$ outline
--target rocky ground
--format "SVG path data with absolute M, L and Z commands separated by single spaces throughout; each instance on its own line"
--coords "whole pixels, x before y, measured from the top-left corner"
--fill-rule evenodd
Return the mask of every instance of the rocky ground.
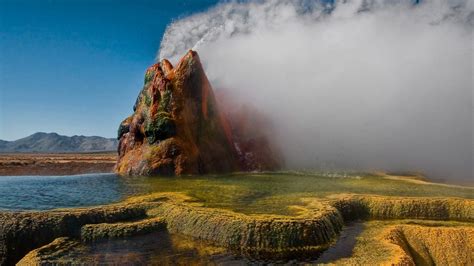
M 52 154 L 30 153 L 8 153 L 4 154 L 0 153 L 0 176 L 13 175 L 68 175 L 92 173 L 107 173 L 112 172 L 117 159 L 117 156 L 115 152 L 108 152 L 104 153 L 56 153 Z

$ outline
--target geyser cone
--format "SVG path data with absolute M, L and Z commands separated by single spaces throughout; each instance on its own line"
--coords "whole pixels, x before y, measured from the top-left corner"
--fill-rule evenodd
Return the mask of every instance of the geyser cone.
M 224 123 L 217 106 L 212 88 L 204 72 L 199 57 L 195 51 L 189 51 L 179 62 L 175 69 L 167 59 L 152 66 L 146 71 L 145 84 L 137 99 L 134 109 L 134 114 L 124 120 L 121 124 L 118 131 L 119 145 L 119 159 L 115 168 L 117 173 L 129 175 L 148 175 L 159 174 L 164 175 L 197 174 L 224 172 L 230 172 L 238 169 L 238 162 L 230 135 L 226 133 Z

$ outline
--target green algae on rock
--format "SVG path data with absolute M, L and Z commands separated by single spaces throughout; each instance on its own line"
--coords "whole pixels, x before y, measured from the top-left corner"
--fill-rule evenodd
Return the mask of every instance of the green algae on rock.
M 124 239 L 110 239 L 103 241 L 91 243 L 83 243 L 74 239 L 60 238 L 47 245 L 32 251 L 17 264 L 22 265 L 136 265 L 215 265 L 217 258 L 218 264 L 227 263 L 241 265 L 243 260 L 229 252 L 224 248 L 215 247 L 204 241 L 199 241 L 183 235 L 170 234 L 165 231 L 161 231 L 145 235 L 135 236 Z
M 471 265 L 474 260 L 474 227 L 469 223 L 435 222 L 416 220 L 391 220 L 389 221 L 369 221 L 363 223 L 365 229 L 356 238 L 356 243 L 353 248 L 350 256 L 337 257 L 327 260 L 305 261 L 305 263 L 321 265 Z M 166 258 L 160 257 L 137 256 L 135 248 L 129 246 L 131 242 L 123 242 L 128 247 L 119 254 L 114 254 L 110 260 L 97 260 L 104 256 L 108 252 L 99 252 L 100 256 L 90 248 L 89 243 L 83 243 L 70 238 L 58 238 L 49 244 L 31 251 L 17 265 L 71 264 L 76 264 L 79 259 L 81 264 L 123 263 L 140 262 L 150 264 L 167 264 Z M 207 245 L 202 246 L 203 242 L 194 240 L 188 243 L 179 238 L 170 243 L 180 250 L 191 248 L 200 248 L 199 252 L 196 256 L 199 264 L 199 258 L 208 256 L 210 254 L 225 254 L 226 250 Z M 160 245 L 160 241 L 168 242 L 162 235 L 152 234 L 148 237 L 155 240 L 149 244 Z M 227 255 L 227 259 L 219 262 L 242 265 L 249 263 L 244 261 L 235 261 Z M 216 263 L 211 260 L 203 263 L 207 265 Z M 136 236 L 129 241 L 140 241 Z M 192 263 L 188 260 L 183 260 L 186 264 Z M 260 262 L 272 262 L 272 260 L 263 260 Z M 299 262 L 305 257 L 297 257 Z M 103 244 L 99 243 L 99 250 Z M 292 255 L 299 255 L 296 251 Z M 182 253 L 178 251 L 181 257 Z
M 406 261 L 412 260 L 414 265 L 474 265 L 474 227 L 430 227 L 413 225 L 394 226 L 386 235 L 386 239 L 390 242 L 400 247 L 403 251 L 401 257 L 406 257 Z
M 391 220 L 389 221 L 372 221 L 364 222 L 365 230 L 357 237 L 355 246 L 350 257 L 335 259 L 328 263 L 331 265 L 425 265 L 471 265 L 474 261 L 474 226 L 470 223 L 462 223 L 438 221 L 436 222 L 417 220 Z
M 241 170 L 245 171 L 262 170 L 276 170 L 281 167 L 282 159 L 278 149 L 274 148 L 274 143 L 269 142 L 262 130 L 249 130 L 247 125 L 257 121 L 248 118 L 259 117 L 256 112 L 245 112 L 245 117 L 240 113 L 231 117 L 239 119 L 229 119 L 229 113 L 220 110 L 226 109 L 226 105 L 218 105 L 214 92 L 201 64 L 198 54 L 194 51 L 189 51 L 174 68 L 169 61 L 165 60 L 153 65 L 146 71 L 143 88 L 139 94 L 133 108 L 134 114 L 122 121 L 118 129 L 119 149 L 119 157 L 115 169 L 118 174 L 125 175 L 163 175 L 167 176 L 174 175 L 206 174 L 213 173 L 227 173 Z
M 126 203 L 85 209 L 69 209 L 41 212 L 0 212 L 0 265 L 8 265 L 13 264 L 23 257 L 26 253 L 33 249 L 37 248 L 50 242 L 59 237 L 79 237 L 82 225 L 100 223 L 115 223 L 121 221 L 128 221 L 145 217 L 146 215 L 147 204 L 130 204 Z
M 399 197 L 373 196 L 371 195 L 335 195 L 331 197 L 337 199 L 331 204 L 339 210 L 346 220 L 363 219 L 396 219 L 409 218 L 418 219 L 441 220 L 463 221 L 474 222 L 474 200 L 469 200 L 458 198 L 441 198 Z
M 354 195 L 379 195 L 410 198 L 415 197 L 433 198 L 433 194 L 440 198 L 459 198 L 474 199 L 474 188 L 453 186 L 438 184 L 421 184 L 389 179 L 384 176 L 360 173 L 335 173 L 331 174 L 282 172 L 238 173 L 222 175 L 198 176 L 183 176 L 179 178 L 155 177 L 151 178 L 143 177 L 124 180 L 133 183 L 138 183 L 145 193 L 160 192 L 183 192 L 201 202 L 205 207 L 209 207 L 232 210 L 239 213 L 250 214 L 266 214 L 289 215 L 294 214 L 294 208 L 287 208 L 292 205 L 301 205 L 301 198 L 325 198 L 330 196 L 350 193 Z
M 199 174 L 223 172 L 230 172 L 238 170 L 238 163 L 232 141 L 225 132 L 224 122 L 221 118 L 212 88 L 203 70 L 199 57 L 195 51 L 189 51 L 180 61 L 175 68 L 166 60 L 151 66 L 145 74 L 145 84 L 137 99 L 134 109 L 134 114 L 122 122 L 118 129 L 119 149 L 119 158 L 115 169 L 117 173 L 125 175 L 168 175 Z
M 145 234 L 162 230 L 164 230 L 166 226 L 162 218 L 158 218 L 154 217 L 156 218 L 152 218 L 136 221 L 130 222 L 110 223 L 88 224 L 81 227 L 80 238 L 84 241 L 91 241 L 107 239 L 114 238 L 121 238 L 128 237 Z
M 81 247 L 81 243 L 67 237 L 60 237 L 55 239 L 55 240 L 48 244 L 33 250 L 21 259 L 16 265 L 21 266 L 41 265 L 48 264 L 67 264 L 67 262 L 63 262 L 62 259 L 65 255 L 69 254 L 72 250 L 76 248 Z M 81 264 L 86 263 L 86 261 L 81 261 Z
M 296 186 L 283 174 L 278 174 L 270 177 L 266 174 L 254 174 L 245 178 L 240 175 L 234 178 L 217 177 L 163 178 L 155 180 L 166 180 L 168 187 L 161 181 L 156 184 L 164 191 L 132 197 L 120 203 L 91 208 L 65 209 L 42 212 L 0 212 L 0 264 L 14 264 L 30 251 L 45 245 L 57 238 L 68 237 L 87 246 L 105 239 L 129 238 L 138 235 L 160 232 L 178 233 L 208 242 L 231 252 L 260 260 L 271 259 L 312 259 L 336 242 L 344 224 L 356 220 L 416 219 L 416 223 L 427 220 L 423 226 L 437 227 L 446 221 L 457 221 L 470 229 L 474 220 L 474 201 L 471 193 L 472 189 L 405 182 L 400 180 L 388 180 L 378 177 L 339 179 L 298 176 L 303 184 Z M 385 191 L 370 189 L 376 181 L 388 184 L 393 196 L 380 196 Z M 351 190 L 358 193 L 340 193 L 347 189 L 346 182 L 355 188 L 355 183 L 363 183 L 363 187 Z M 257 212 L 244 210 L 252 207 L 256 199 L 260 200 Z M 447 197 L 429 197 L 433 192 Z M 145 177 L 147 188 L 153 180 Z M 291 212 L 280 212 L 284 208 L 290 208 Z M 279 210 L 274 212 L 274 205 L 279 205 Z M 403 233 L 415 235 L 407 229 Z M 412 244 L 419 240 L 411 240 L 404 236 Z M 394 244 L 383 244 L 389 249 Z M 365 261 L 356 255 L 357 261 Z M 394 189 L 404 194 L 393 193 Z M 361 194 L 365 190 L 371 194 Z M 260 192 L 254 189 L 258 185 Z M 283 188 L 285 184 L 292 187 Z M 361 249 L 360 244 L 355 250 Z
M 328 247 L 336 237 L 343 225 L 342 218 L 335 208 L 315 202 L 301 208 L 299 215 L 290 217 L 273 215 L 246 215 L 224 210 L 202 207 L 196 204 L 189 205 L 182 196 L 174 200 L 164 202 L 155 208 L 151 209 L 150 213 L 164 219 L 170 232 L 177 232 L 210 241 L 214 243 L 253 257 L 280 258 L 287 258 L 295 256 L 300 257 L 320 252 Z

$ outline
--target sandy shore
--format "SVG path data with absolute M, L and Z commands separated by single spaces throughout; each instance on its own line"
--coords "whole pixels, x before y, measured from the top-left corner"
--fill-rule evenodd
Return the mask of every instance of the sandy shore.
M 96 153 L 58 153 L 54 154 L 36 153 L 18 153 L 0 154 L 0 176 L 15 175 L 68 175 L 92 173 L 107 173 L 112 171 L 117 159 L 116 152 L 100 152 Z

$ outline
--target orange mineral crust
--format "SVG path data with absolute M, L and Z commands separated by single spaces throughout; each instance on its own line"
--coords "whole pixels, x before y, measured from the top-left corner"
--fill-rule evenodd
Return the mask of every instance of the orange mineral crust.
M 134 113 L 121 123 L 118 131 L 119 147 L 118 161 L 115 167 L 116 172 L 123 175 L 175 175 L 221 173 L 239 171 L 272 170 L 279 169 L 281 156 L 275 156 L 260 130 L 250 130 L 250 128 L 259 128 L 258 119 L 251 119 L 252 114 L 245 112 L 229 112 L 225 105 L 230 103 L 224 100 L 219 107 L 210 83 L 204 71 L 197 53 L 190 50 L 179 62 L 175 68 L 169 61 L 164 60 L 148 68 L 145 75 L 144 86 L 137 99 L 133 109 Z M 259 133 L 253 137 L 251 132 Z
M 146 72 L 144 86 L 137 99 L 132 116 L 125 119 L 120 125 L 118 135 L 119 141 L 119 158 L 115 168 L 117 173 L 127 175 L 171 175 L 216 173 L 237 171 L 239 167 L 234 148 L 227 138 L 212 89 L 202 67 L 199 57 L 195 51 L 189 51 L 174 68 L 169 61 L 165 60 L 150 67 Z

